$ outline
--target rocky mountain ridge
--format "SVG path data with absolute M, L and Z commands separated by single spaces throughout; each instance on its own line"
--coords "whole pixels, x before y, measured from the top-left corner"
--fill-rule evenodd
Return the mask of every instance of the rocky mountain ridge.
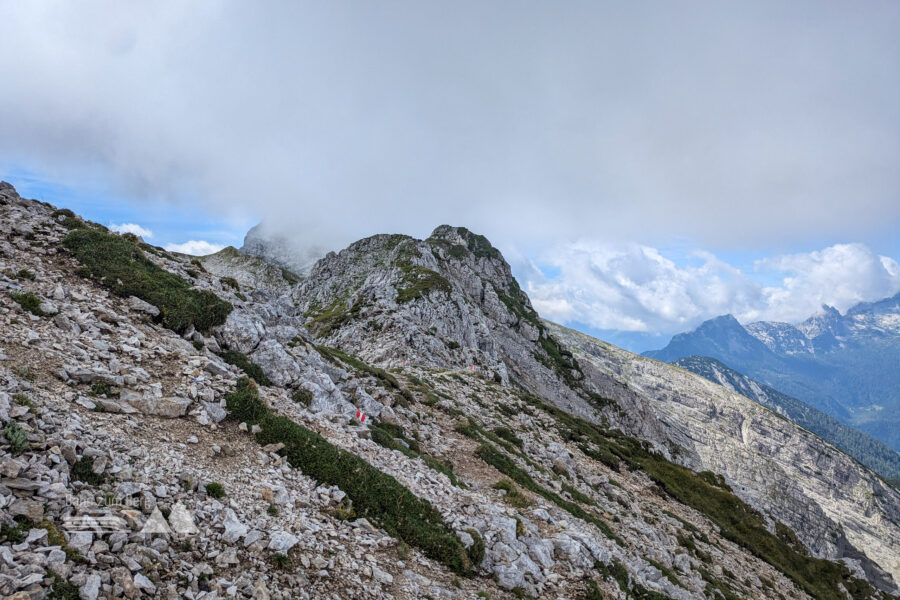
M 439 227 L 428 240 L 376 235 L 324 258 L 297 284 L 239 253 L 194 260 L 107 232 L 69 212 L 19 197 L 8 184 L 0 186 L 0 416 L 3 426 L 0 462 L 0 593 L 19 599 L 48 597 L 457 598 L 878 598 L 896 590 L 898 495 L 844 455 L 750 401 L 678 369 L 598 345 L 539 319 L 499 253 L 482 237 L 461 228 Z M 663 410 L 672 396 L 706 408 L 701 418 Z M 737 413 L 751 416 L 735 430 Z
M 842 314 L 829 305 L 799 325 L 771 322 L 758 322 L 742 325 L 729 314 L 709 320 L 692 331 L 676 335 L 665 348 L 643 355 L 670 362 L 693 355 L 711 357 L 746 375 L 787 395 L 796 398 L 900 451 L 900 345 L 900 295 L 877 302 L 858 304 Z
M 690 356 L 676 360 L 672 364 L 693 372 L 757 402 L 814 433 L 842 450 L 882 476 L 900 482 L 900 454 L 882 443 L 794 398 L 785 395 L 770 387 L 755 381 L 731 369 L 719 361 L 708 357 Z

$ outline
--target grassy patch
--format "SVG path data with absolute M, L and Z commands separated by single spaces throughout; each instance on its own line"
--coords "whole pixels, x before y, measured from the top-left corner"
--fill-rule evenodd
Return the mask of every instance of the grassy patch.
M 47 316 L 49 315 L 40 309 L 41 299 L 30 292 L 15 292 L 11 294 L 12 299 L 19 304 L 23 310 L 40 317 Z
M 75 481 L 80 481 L 95 486 L 101 485 L 106 479 L 105 475 L 94 473 L 93 469 L 94 461 L 93 457 L 81 457 L 72 467 L 70 474 L 71 479 Z
M 359 372 L 374 377 L 381 386 L 389 389 L 393 389 L 400 393 L 405 402 L 411 403 L 415 401 L 413 394 L 401 386 L 399 382 L 394 376 L 383 369 L 371 366 L 359 359 L 349 355 L 338 349 L 325 346 L 317 346 L 317 349 L 321 355 L 333 362 L 339 361 Z
M 394 478 L 373 467 L 360 457 L 336 447 L 316 433 L 286 418 L 272 414 L 259 396 L 255 386 L 248 378 L 238 380 L 236 391 L 225 397 L 231 420 L 260 424 L 261 430 L 255 437 L 260 444 L 282 443 L 286 446 L 280 451 L 294 467 L 325 485 L 336 485 L 347 494 L 356 513 L 383 527 L 388 533 L 410 545 L 420 548 L 427 556 L 442 563 L 456 573 L 462 574 L 469 571 L 471 562 L 465 548 L 439 513 L 429 502 L 418 498 Z
M 134 240 L 93 229 L 80 228 L 69 232 L 62 243 L 86 269 L 90 276 L 115 293 L 124 297 L 135 296 L 159 308 L 161 312 L 156 319 L 166 327 L 180 333 L 193 326 L 200 331 L 205 331 L 214 326 L 224 323 L 232 308 L 231 304 L 220 299 L 210 291 L 192 289 L 184 279 L 161 268 L 148 259 Z
M 423 298 L 436 291 L 444 292 L 448 294 L 453 290 L 449 281 L 437 272 L 430 269 L 402 261 L 398 265 L 402 272 L 402 287 L 398 288 L 397 302 L 402 304 L 419 298 Z
M 405 436 L 403 428 L 399 425 L 381 422 L 376 422 L 371 425 L 370 429 L 372 440 L 382 446 L 392 450 L 397 450 L 411 458 L 420 458 L 431 468 L 446 475 L 454 486 L 460 486 L 452 465 L 433 456 L 422 452 L 417 440 Z
M 537 494 L 554 503 L 574 516 L 598 527 L 605 535 L 619 544 L 624 545 L 623 541 L 615 535 L 605 522 L 586 511 L 579 505 L 564 499 L 554 492 L 537 483 L 529 474 L 515 464 L 512 459 L 488 442 L 484 442 L 476 451 L 477 456 L 509 477 L 524 488 Z
M 528 499 L 515 485 L 510 479 L 502 479 L 494 484 L 493 489 L 502 490 L 506 492 L 503 497 L 505 501 L 515 508 L 524 508 L 530 506 L 531 503 Z
M 272 384 L 260 366 L 249 360 L 247 356 L 239 352 L 231 350 L 225 350 L 220 355 L 223 360 L 228 363 L 238 367 L 246 374 L 257 382 L 258 384 L 268 386 Z
M 306 324 L 307 328 L 318 338 L 326 337 L 344 325 L 359 317 L 362 307 L 362 300 L 357 300 L 348 308 L 346 299 L 338 299 L 329 306 L 322 310 L 311 315 L 312 319 Z

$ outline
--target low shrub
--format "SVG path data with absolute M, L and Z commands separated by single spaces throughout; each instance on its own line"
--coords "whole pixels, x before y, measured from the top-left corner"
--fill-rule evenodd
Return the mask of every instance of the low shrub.
M 75 481 L 79 481 L 96 486 L 102 484 L 106 478 L 104 474 L 98 474 L 93 471 L 94 463 L 94 458 L 85 456 L 78 460 L 72 467 L 70 474 L 71 479 Z
M 62 243 L 88 271 L 91 277 L 121 297 L 135 296 L 159 308 L 160 312 L 157 320 L 166 327 L 181 334 L 193 325 L 198 331 L 206 331 L 210 328 L 224 323 L 232 308 L 231 304 L 222 300 L 210 291 L 193 289 L 183 278 L 159 267 L 145 256 L 138 243 L 130 239 L 94 229 L 78 228 L 69 232 Z
M 16 292 L 11 294 L 12 299 L 21 306 L 23 310 L 40 317 L 47 316 L 45 312 L 40 309 L 41 299 L 30 292 Z
M 554 492 L 537 483 L 529 474 L 515 464 L 513 460 L 488 442 L 484 442 L 476 451 L 476 455 L 526 489 L 535 493 L 554 503 L 574 516 L 597 526 L 604 535 L 621 545 L 625 544 L 619 537 L 615 535 L 607 524 L 585 510 L 579 505 L 564 499 Z
M 205 489 L 208 496 L 217 499 L 223 498 L 225 494 L 224 486 L 218 482 L 211 482 L 206 484 Z
M 14 420 L 9 420 L 3 429 L 3 434 L 10 446 L 11 453 L 15 455 L 21 454 L 24 450 L 28 448 L 28 442 L 25 430 Z
M 238 381 L 235 391 L 225 397 L 230 419 L 259 425 L 261 429 L 255 436 L 260 444 L 282 443 L 286 446 L 279 452 L 285 456 L 291 465 L 324 485 L 335 485 L 345 492 L 357 514 L 384 528 L 388 533 L 410 545 L 420 548 L 427 556 L 444 564 L 454 572 L 463 574 L 469 571 L 471 563 L 463 545 L 437 511 L 428 501 L 418 498 L 391 476 L 380 471 L 358 456 L 336 447 L 318 434 L 285 417 L 271 414 L 250 379 L 243 378 Z
M 532 504 L 525 495 L 521 493 L 512 481 L 508 479 L 502 479 L 493 485 L 494 489 L 505 491 L 504 500 L 512 506 L 518 508 L 524 508 L 529 506 Z
M 239 352 L 231 350 L 225 350 L 220 354 L 221 358 L 228 363 L 238 367 L 246 374 L 254 380 L 260 385 L 270 386 L 271 382 L 260 366 L 249 360 L 247 356 Z

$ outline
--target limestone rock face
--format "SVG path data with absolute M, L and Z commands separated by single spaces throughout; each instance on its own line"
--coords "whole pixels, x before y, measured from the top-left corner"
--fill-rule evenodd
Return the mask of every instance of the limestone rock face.
M 698 471 L 707 470 L 724 475 L 738 496 L 791 527 L 814 555 L 834 559 L 845 559 L 857 563 L 874 580 L 884 580 L 883 571 L 900 581 L 900 493 L 841 451 L 756 402 L 690 372 L 634 354 L 552 323 L 549 328 L 584 360 L 594 366 L 591 376 L 599 380 L 613 379 L 623 383 L 643 402 L 649 415 L 665 425 L 666 435 L 682 449 L 682 462 Z

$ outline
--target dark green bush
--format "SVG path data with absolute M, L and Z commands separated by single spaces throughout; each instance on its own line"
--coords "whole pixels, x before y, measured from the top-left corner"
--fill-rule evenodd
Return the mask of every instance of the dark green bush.
M 240 286 L 238 282 L 235 278 L 231 277 L 223 277 L 219 280 L 224 284 L 236 291 L 240 291 Z
M 93 278 L 120 296 L 135 296 L 159 308 L 161 313 L 157 318 L 164 326 L 181 334 L 192 325 L 200 332 L 224 323 L 232 308 L 231 304 L 220 299 L 210 291 L 192 289 L 184 279 L 159 267 L 147 258 L 136 242 L 116 235 L 93 229 L 79 228 L 70 232 L 62 242 L 87 269 Z
M 63 227 L 71 230 L 85 226 L 85 224 L 80 218 L 76 216 L 74 212 L 68 209 L 61 209 L 53 212 L 51 215 L 55 221 L 59 216 L 63 216 L 61 223 Z
M 302 388 L 295 390 L 292 394 L 292 399 L 296 402 L 308 407 L 311 403 L 313 399 L 313 395 L 311 391 Z
M 93 469 L 94 461 L 93 457 L 81 457 L 72 467 L 70 474 L 71 479 L 75 481 L 81 481 L 90 485 L 96 486 L 102 484 L 106 479 L 105 475 L 94 473 Z
M 224 486 L 218 482 L 211 482 L 206 484 L 205 489 L 208 496 L 217 499 L 223 498 L 225 494 Z
M 504 426 L 494 428 L 493 432 L 500 438 L 512 444 L 521 448 L 523 444 L 522 440 L 516 436 L 512 430 Z
M 485 544 L 483 539 L 475 529 L 467 529 L 466 532 L 473 538 L 473 544 L 467 550 L 468 555 L 473 566 L 476 567 L 483 561 L 485 554 Z
M 565 500 L 554 492 L 540 485 L 526 472 L 515 464 L 513 460 L 488 442 L 484 442 L 476 451 L 476 455 L 523 487 L 537 494 L 554 503 L 574 516 L 595 525 L 608 537 L 621 545 L 625 543 L 619 537 L 615 535 L 606 523 L 588 512 L 576 503 Z
M 506 492 L 503 497 L 505 501 L 515 508 L 524 508 L 529 506 L 532 504 L 525 495 L 520 492 L 520 491 L 510 479 L 502 479 L 494 484 L 493 489 L 502 490 Z
M 12 454 L 16 455 L 21 454 L 24 450 L 28 448 L 28 442 L 25 430 L 14 420 L 10 420 L 3 428 L 3 434 L 10 446 Z
M 40 317 L 48 315 L 40 309 L 41 300 L 33 294 L 28 292 L 11 293 L 12 299 L 21 306 L 23 310 Z
M 270 386 L 271 382 L 260 366 L 250 361 L 247 356 L 239 352 L 231 350 L 225 350 L 220 355 L 226 362 L 238 367 L 246 374 L 253 379 L 260 385 Z
M 456 573 L 466 573 L 472 565 L 462 544 L 442 518 L 440 514 L 429 502 L 418 498 L 394 478 L 373 467 L 360 457 L 336 447 L 319 435 L 287 418 L 270 413 L 255 387 L 248 379 L 242 378 L 238 383 L 235 392 L 226 396 L 226 404 L 230 412 L 229 419 L 259 424 L 262 430 L 255 437 L 260 444 L 282 443 L 286 446 L 280 451 L 288 460 L 291 465 L 324 485 L 335 485 L 345 492 L 357 514 L 384 528 L 391 535 L 419 548 L 428 556 L 443 563 Z

